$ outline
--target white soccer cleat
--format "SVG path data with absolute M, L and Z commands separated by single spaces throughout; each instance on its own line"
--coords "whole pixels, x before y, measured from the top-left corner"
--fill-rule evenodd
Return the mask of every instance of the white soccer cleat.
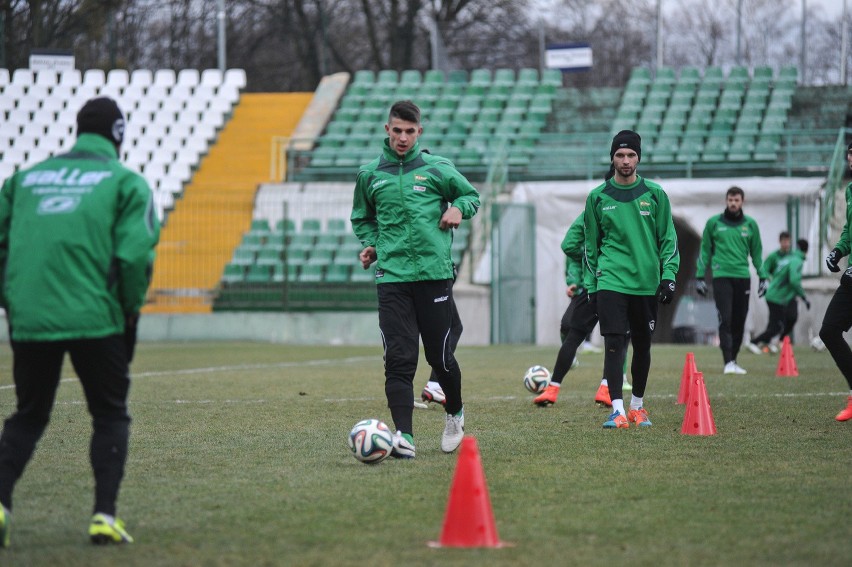
M 430 386 L 428 382 L 421 394 L 421 400 L 428 403 L 431 402 L 436 403 L 445 404 L 446 398 L 442 388 L 438 385 L 434 385 Z
M 756 355 L 759 355 L 763 353 L 763 352 L 760 347 L 752 342 L 749 342 L 745 344 L 745 346 L 750 352 Z
M 411 459 L 415 458 L 415 445 L 405 439 L 400 431 L 396 431 L 393 438 L 393 448 L 390 455 L 395 458 L 407 459 Z
M 450 453 L 454 451 L 460 444 L 464 436 L 464 411 L 463 408 L 458 416 L 450 414 L 446 414 L 446 423 L 441 442 L 441 448 L 443 452 Z
M 741 367 L 734 361 L 730 361 L 725 365 L 724 370 L 724 374 L 743 375 L 747 374 L 747 371 Z

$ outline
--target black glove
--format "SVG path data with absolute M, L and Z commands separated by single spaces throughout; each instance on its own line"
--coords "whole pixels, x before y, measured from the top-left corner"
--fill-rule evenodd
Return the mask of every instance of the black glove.
M 661 304 L 670 304 L 674 298 L 675 290 L 675 281 L 667 279 L 663 279 L 659 285 L 656 294 L 658 299 Z
M 589 293 L 587 297 L 588 297 L 588 301 L 594 313 L 597 314 L 597 294 L 596 292 L 594 293 Z
M 841 252 L 835 247 L 827 256 L 825 260 L 827 268 L 832 272 L 836 273 L 840 271 L 840 268 L 838 264 L 840 260 L 843 256 Z
M 852 267 L 846 269 L 841 277 L 840 282 L 841 286 L 852 287 Z
M 802 300 L 805 305 L 807 310 L 810 310 L 811 306 L 811 304 L 809 300 L 805 297 L 803 297 Z
M 700 296 L 705 297 L 708 291 L 706 282 L 702 279 L 697 279 L 694 284 L 695 290 Z
M 758 295 L 760 298 L 764 297 L 767 291 L 769 283 L 766 279 L 760 279 L 759 282 L 758 291 Z
M 139 313 L 134 314 L 129 314 L 125 316 L 125 324 L 124 337 L 127 359 L 128 365 L 132 360 L 134 355 L 137 338 L 138 323 L 139 319 Z

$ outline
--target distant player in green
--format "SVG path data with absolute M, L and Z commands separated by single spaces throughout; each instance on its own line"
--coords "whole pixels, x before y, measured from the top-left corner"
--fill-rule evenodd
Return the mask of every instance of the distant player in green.
M 764 269 L 771 284 L 774 272 L 779 268 L 779 264 L 786 259 L 789 259 L 789 255 L 791 251 L 791 238 L 790 233 L 786 231 L 782 231 L 779 235 L 779 248 L 767 255 L 764 261 Z M 798 317 L 798 308 L 795 296 L 786 307 L 784 317 L 785 324 L 784 331 L 780 336 L 783 337 L 789 335 Z M 745 347 L 753 353 L 758 354 L 769 351 L 774 353 L 778 350 L 776 345 L 771 342 L 761 348 L 753 341 L 745 343 Z
M 847 268 L 841 277 L 840 282 L 826 310 L 819 335 L 848 384 L 850 389 L 846 407 L 835 417 L 837 421 L 852 421 L 852 350 L 843 335 L 852 325 L 852 268 Z M 852 201 L 852 182 L 845 188 L 846 210 L 846 221 L 838 241 L 825 260 L 827 268 L 832 272 L 837 273 L 842 269 L 839 264 L 840 260 L 852 252 Z M 852 170 L 852 142 L 847 147 L 847 164 Z
M 728 374 L 747 374 L 746 370 L 737 364 L 737 355 L 743 342 L 745 322 L 748 313 L 751 282 L 749 268 L 749 255 L 759 278 L 758 296 L 763 297 L 768 285 L 767 276 L 763 264 L 761 236 L 756 221 L 743 213 L 744 191 L 735 185 L 726 192 L 726 207 L 723 213 L 713 216 L 707 221 L 703 234 L 696 272 L 695 290 L 701 296 L 707 295 L 707 285 L 704 279 L 708 268 L 712 269 L 713 291 L 719 322 L 719 340 L 724 362 L 723 373 Z
M 791 311 L 796 315 L 791 319 L 787 318 L 790 312 L 789 306 L 791 303 L 795 306 L 797 298 L 801 298 L 809 310 L 810 304 L 801 285 L 803 264 L 809 247 L 806 239 L 798 239 L 797 244 L 797 251 L 783 256 L 778 263 L 769 285 L 765 296 L 769 309 L 769 320 L 765 331 L 754 338 L 753 342 L 759 348 L 767 345 L 774 337 L 779 336 L 783 339 L 792 329 L 796 322 L 798 313 L 797 308 Z
M 608 382 L 613 411 L 603 428 L 628 428 L 631 422 L 643 427 L 651 426 L 651 422 L 643 403 L 651 361 L 651 338 L 656 323 L 658 303 L 670 304 L 675 294 L 675 282 L 680 260 L 669 198 L 660 186 L 637 175 L 637 167 L 641 157 L 641 138 L 636 132 L 625 130 L 617 133 L 612 142 L 610 154 L 615 173 L 613 177 L 590 192 L 585 204 L 585 259 L 588 269 L 585 280 L 591 303 L 595 306 L 604 340 L 604 376 Z M 633 344 L 631 371 L 633 386 L 629 412 L 625 412 L 622 394 L 622 361 L 628 336 Z

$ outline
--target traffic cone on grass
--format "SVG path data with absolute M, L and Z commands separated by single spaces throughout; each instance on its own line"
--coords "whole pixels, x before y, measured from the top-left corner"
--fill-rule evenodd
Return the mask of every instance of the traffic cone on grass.
M 430 547 L 492 548 L 507 545 L 500 542 L 494 519 L 487 486 L 475 437 L 467 436 L 462 441 L 461 447 L 450 491 L 442 532 L 438 542 L 429 542 Z
M 694 376 L 698 371 L 695 362 L 694 353 L 688 352 L 685 359 L 678 396 L 676 402 L 678 404 L 684 404 L 687 402 L 692 380 Z
M 791 344 L 788 336 L 785 336 L 783 340 L 780 356 L 776 372 L 776 376 L 781 377 L 796 377 L 799 375 Z
M 697 373 L 693 380 L 689 391 L 689 395 L 682 427 L 681 433 L 688 435 L 715 435 L 717 431 L 709 402 L 705 384 L 702 373 Z

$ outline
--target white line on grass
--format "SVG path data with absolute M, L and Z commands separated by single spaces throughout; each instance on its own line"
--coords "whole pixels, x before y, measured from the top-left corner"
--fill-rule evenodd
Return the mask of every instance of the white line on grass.
M 255 370 L 283 368 L 293 368 L 345 363 L 354 363 L 377 360 L 375 356 L 364 356 L 360 357 L 353 357 L 333 359 L 322 359 L 264 364 L 249 364 L 194 368 L 187 369 L 133 373 L 131 379 L 154 377 L 188 375 L 219 372 L 227 372 L 243 370 Z M 60 381 L 64 383 L 77 381 L 79 379 L 75 378 L 65 378 Z M 14 385 L 1 385 L 0 390 L 14 389 Z

